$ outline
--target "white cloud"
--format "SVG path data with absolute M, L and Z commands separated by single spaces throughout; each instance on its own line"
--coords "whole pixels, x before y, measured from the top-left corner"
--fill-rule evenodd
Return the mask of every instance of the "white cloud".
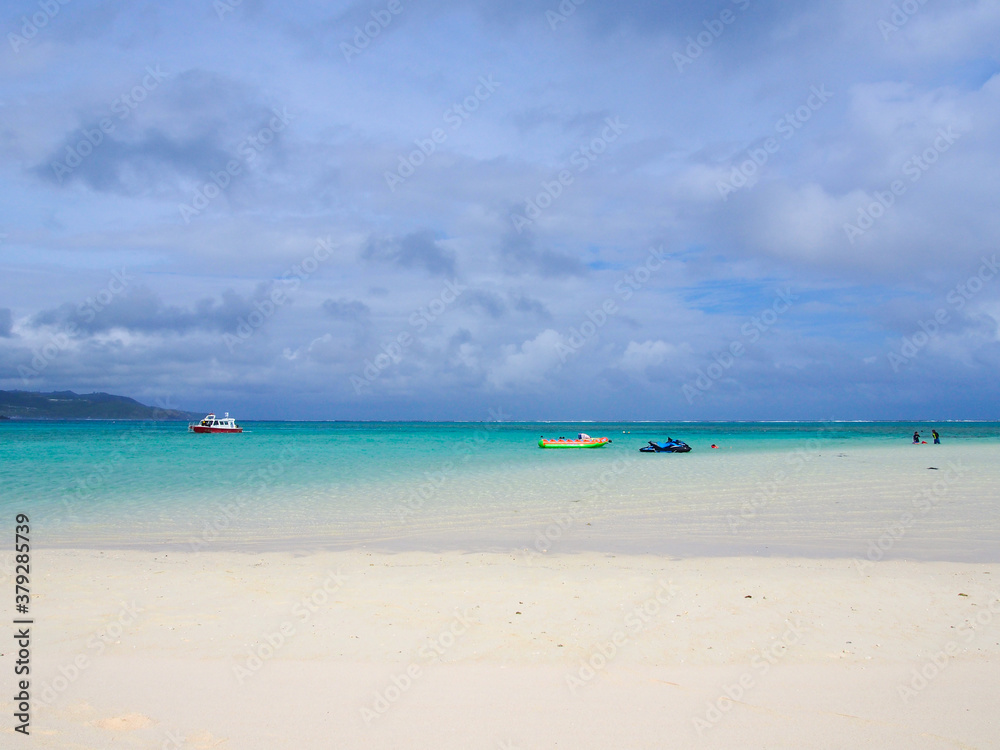
M 561 359 L 556 345 L 566 345 L 566 338 L 553 329 L 546 329 L 533 338 L 524 342 L 520 346 L 512 345 L 505 346 L 502 351 L 502 359 L 490 369 L 487 380 L 494 388 L 505 389 L 520 386 L 535 386 L 544 382 L 545 375 L 561 364 Z
M 619 367 L 626 371 L 638 375 L 644 375 L 648 367 L 661 365 L 668 360 L 676 359 L 687 347 L 682 347 L 659 340 L 647 340 L 641 343 L 634 341 L 629 342 L 621 358 Z

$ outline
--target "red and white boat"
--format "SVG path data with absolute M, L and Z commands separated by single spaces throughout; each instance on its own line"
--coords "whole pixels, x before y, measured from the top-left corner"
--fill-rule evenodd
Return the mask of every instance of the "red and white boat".
M 242 433 L 242 427 L 236 424 L 234 419 L 229 417 L 228 411 L 223 418 L 217 418 L 215 414 L 210 413 L 198 423 L 189 423 L 189 431 L 197 433 Z

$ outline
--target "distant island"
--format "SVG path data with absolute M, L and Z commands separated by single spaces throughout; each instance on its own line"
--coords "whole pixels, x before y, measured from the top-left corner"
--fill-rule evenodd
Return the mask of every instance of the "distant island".
M 100 419 L 142 420 L 155 420 L 160 421 L 200 419 L 203 415 L 184 411 L 147 406 L 131 398 L 105 393 L 77 394 L 71 391 L 45 393 L 16 391 L 0 391 L 0 420 L 17 420 L 28 419 L 51 420 Z

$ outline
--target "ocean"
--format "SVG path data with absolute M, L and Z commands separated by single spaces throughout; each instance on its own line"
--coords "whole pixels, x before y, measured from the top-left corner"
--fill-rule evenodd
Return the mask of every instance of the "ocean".
M 0 507 L 6 516 L 28 513 L 35 547 L 179 549 L 188 551 L 337 549 L 509 551 L 534 557 L 581 551 L 684 556 L 778 555 L 992 562 L 1000 559 L 1000 423 L 430 423 L 246 422 L 241 435 L 195 435 L 177 422 L 0 422 Z M 574 437 L 580 431 L 614 440 L 603 449 L 541 450 L 538 437 Z M 689 454 L 641 454 L 639 447 L 669 437 L 686 441 L 694 449 Z M 942 445 L 910 445 L 915 428 L 927 439 L 935 426 L 942 435 Z

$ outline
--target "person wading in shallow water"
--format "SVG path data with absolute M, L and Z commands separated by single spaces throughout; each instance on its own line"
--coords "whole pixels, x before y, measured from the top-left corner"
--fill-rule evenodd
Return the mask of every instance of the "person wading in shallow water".
M 932 430 L 933 443 L 936 444 L 940 444 L 940 437 L 939 433 L 935 430 Z
M 913 441 L 912 439 L 913 444 L 919 444 L 920 442 L 920 436 L 918 431 L 915 431 L 913 435 Z

